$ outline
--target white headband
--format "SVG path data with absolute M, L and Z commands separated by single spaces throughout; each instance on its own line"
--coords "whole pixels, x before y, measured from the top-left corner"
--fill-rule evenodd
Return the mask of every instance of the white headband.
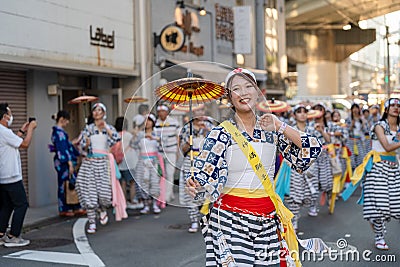
M 106 119 L 107 118 L 106 113 L 106 106 L 102 103 L 95 103 L 92 107 L 92 112 L 95 108 L 99 107 L 103 109 L 102 110 L 104 111 L 104 113 L 103 119 Z
M 307 114 L 308 110 L 305 105 L 301 104 L 297 104 L 299 105 L 294 106 L 293 110 L 294 114 L 298 109 L 303 108 L 304 108 Z
M 246 74 L 252 77 L 254 83 L 257 84 L 255 75 L 250 71 L 246 69 L 240 68 L 236 68 L 238 69 L 235 69 L 229 73 L 228 74 L 225 79 L 225 86 L 228 86 L 228 82 L 232 79 L 233 76 L 240 74 Z
M 92 110 L 93 110 L 97 107 L 101 107 L 102 108 L 104 112 L 106 112 L 106 108 L 104 104 L 100 103 L 96 103 L 92 106 Z
M 400 99 L 396 98 L 391 98 L 387 100 L 386 99 L 384 106 L 386 108 L 390 106 L 388 105 L 396 104 L 400 105 Z
M 169 111 L 168 107 L 164 105 L 160 105 L 157 107 L 157 111 Z

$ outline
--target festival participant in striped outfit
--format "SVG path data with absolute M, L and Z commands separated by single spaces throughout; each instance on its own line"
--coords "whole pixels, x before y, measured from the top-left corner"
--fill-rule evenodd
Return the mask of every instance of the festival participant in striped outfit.
M 113 156 L 109 151 L 110 147 L 120 140 L 120 136 L 113 126 L 106 123 L 106 107 L 101 103 L 95 103 L 92 108 L 92 115 L 95 122 L 86 126 L 82 133 L 81 147 L 87 152 L 87 157 L 83 161 L 78 173 L 76 181 L 76 188 L 82 207 L 86 208 L 89 224 L 87 232 L 92 234 L 96 232 L 96 209 L 100 210 L 99 216 L 101 225 L 107 224 L 108 220 L 107 212 L 106 208 L 112 204 L 115 210 L 115 215 L 117 221 L 127 217 L 126 210 L 126 201 L 121 186 L 117 179 L 120 175 Z
M 179 137 L 180 143 L 180 148 L 184 156 L 183 164 L 181 168 L 179 193 L 180 203 L 188 208 L 188 214 L 190 219 L 191 225 L 187 232 L 193 233 L 197 232 L 199 228 L 199 223 L 200 215 L 199 208 L 204 203 L 200 200 L 195 202 L 191 197 L 185 190 L 186 181 L 185 177 L 187 176 L 190 171 L 191 164 L 190 157 L 190 149 L 189 142 L 190 132 L 189 128 L 190 126 L 188 122 L 182 129 Z M 211 130 L 213 127 L 212 123 L 205 118 L 207 118 L 204 113 L 204 108 L 199 110 L 194 111 L 193 128 L 193 153 L 194 157 L 198 156 L 203 145 L 204 140 L 206 136 Z
M 333 182 L 332 165 L 331 167 L 330 157 L 327 150 L 327 146 L 331 141 L 331 137 L 329 133 L 329 129 L 333 127 L 333 122 L 327 122 L 325 117 L 325 113 L 326 107 L 321 103 L 317 103 L 313 108 L 313 109 L 322 111 L 322 116 L 309 123 L 308 127 L 312 132 L 307 133 L 312 134 L 317 137 L 320 142 L 324 147 L 323 151 L 316 161 L 316 174 L 314 174 L 318 177 L 319 185 L 319 192 L 322 192 L 321 199 L 321 204 L 325 203 L 326 199 L 330 199 L 330 195 L 332 190 Z M 309 210 L 308 215 L 314 217 L 318 215 L 317 203 L 315 203 L 315 206 L 312 205 Z
M 154 214 L 159 214 L 161 210 L 157 202 L 160 196 L 160 180 L 159 169 L 162 159 L 159 155 L 158 150 L 158 143 L 159 139 L 153 131 L 156 119 L 153 114 L 149 114 L 145 121 L 145 127 L 143 131 L 139 132 L 135 144 L 140 152 L 138 164 L 137 162 L 135 173 L 141 192 L 141 196 L 144 202 L 144 208 L 139 212 L 142 214 L 148 214 L 150 211 L 150 205 L 152 204 Z
M 178 150 L 178 142 L 179 128 L 180 126 L 177 120 L 171 116 L 169 116 L 169 108 L 165 105 L 159 105 L 157 108 L 157 116 L 158 116 L 155 127 L 155 132 L 156 136 L 160 138 L 160 143 L 159 150 L 163 155 L 165 164 L 166 172 L 166 201 L 170 202 L 175 199 L 173 190 L 174 182 L 174 176 L 176 165 L 177 156 Z
M 275 153 L 278 148 L 292 168 L 301 172 L 306 170 L 321 152 L 321 146 L 317 139 L 295 129 L 278 120 L 273 114 L 265 114 L 261 117 L 255 116 L 255 109 L 259 93 L 254 74 L 245 69 L 236 69 L 228 74 L 225 83 L 228 89 L 228 96 L 233 106 L 235 113 L 233 118 L 212 129 L 205 141 L 202 151 L 195 161 L 194 180 L 189 176 L 187 181 L 188 189 L 195 198 L 207 197 L 212 203 L 209 215 L 202 218 L 202 230 L 206 244 L 206 266 L 280 266 L 280 260 L 285 261 L 291 267 L 294 263 L 288 253 L 280 259 L 279 251 L 288 251 L 287 243 L 290 249 L 297 248 L 297 241 L 290 242 L 288 237 L 294 234 L 292 225 L 290 221 L 292 215 L 283 205 L 278 205 L 280 198 L 275 193 L 272 186 L 275 164 Z M 289 212 L 291 216 L 285 217 L 281 221 L 277 214 L 282 212 Z M 282 222 L 288 227 L 285 232 L 282 226 Z M 288 239 L 280 240 L 283 235 Z
M 336 154 L 342 157 L 343 153 L 343 149 L 345 149 L 345 145 L 346 141 L 349 137 L 349 133 L 347 127 L 347 125 L 341 122 L 341 115 L 339 111 L 335 109 L 332 113 L 332 122 L 337 126 L 334 130 L 336 131 L 330 131 L 332 142 L 335 146 L 336 150 Z M 341 162 L 343 173 L 346 169 L 346 163 L 345 159 L 341 158 Z
M 361 164 L 366 153 L 365 146 L 365 132 L 369 130 L 366 123 L 365 119 L 361 115 L 361 109 L 357 103 L 353 103 L 351 107 L 351 114 L 346 120 L 347 127 L 349 131 L 349 136 L 347 144 L 351 152 L 351 160 L 352 168 L 354 169 Z
M 362 165 L 358 166 L 352 179 L 352 183 L 357 183 L 365 174 L 363 189 L 364 196 L 363 203 L 363 218 L 367 220 L 371 223 L 375 237 L 375 245 L 377 249 L 386 250 L 389 248 L 384 239 L 386 231 L 385 224 L 392 218 L 400 220 L 400 174 L 399 163 L 396 158 L 395 150 L 400 148 L 399 136 L 400 122 L 399 114 L 400 112 L 400 99 L 396 98 L 391 98 L 385 102 L 385 109 L 381 120 L 371 128 L 372 151 L 368 153 Z
M 292 220 L 294 229 L 297 231 L 298 227 L 298 221 L 300 217 L 300 209 L 302 206 L 309 207 L 315 207 L 319 193 L 318 188 L 317 165 L 313 163 L 310 168 L 306 172 L 300 173 L 288 169 L 289 173 L 290 171 L 289 194 L 285 198 L 285 202 L 290 210 L 294 215 Z M 293 108 L 294 116 L 296 123 L 293 128 L 302 132 L 306 132 L 310 135 L 316 135 L 312 132 L 315 131 L 307 126 L 307 110 L 305 106 L 300 104 L 301 105 L 297 105 Z M 285 160 L 282 164 L 286 164 Z M 285 170 L 281 168 L 282 171 Z

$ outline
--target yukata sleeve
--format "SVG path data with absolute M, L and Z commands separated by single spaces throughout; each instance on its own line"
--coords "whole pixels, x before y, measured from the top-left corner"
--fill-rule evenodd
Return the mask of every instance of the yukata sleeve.
M 202 199 L 206 198 L 213 202 L 217 200 L 221 193 L 224 186 L 225 186 L 227 179 L 227 164 L 225 159 L 226 151 L 230 138 L 230 137 L 220 126 L 215 128 L 207 135 L 201 152 L 194 162 L 194 179 L 196 179 L 202 187 L 202 189 L 195 197 L 195 199 Z M 190 179 L 190 173 L 188 173 L 186 179 Z
M 278 143 L 278 148 L 281 153 L 288 163 L 291 168 L 295 170 L 299 173 L 302 173 L 307 170 L 320 154 L 322 150 L 322 146 L 318 139 L 314 136 L 307 134 L 303 132 L 299 131 L 301 139 L 302 147 L 300 148 L 282 134 L 278 133 L 277 135 Z
M 121 140 L 121 136 L 120 135 L 112 125 L 108 125 L 108 126 L 112 132 L 112 134 L 110 137 L 108 134 L 107 142 L 109 147 L 111 147 L 116 143 Z
M 56 149 L 57 156 L 61 163 L 65 163 L 69 161 L 72 161 L 72 156 L 69 150 L 69 141 L 66 136 L 64 132 L 60 131 L 54 131 L 53 135 L 54 145 Z
M 90 125 L 86 125 L 82 132 L 82 138 L 80 142 L 81 149 L 84 150 L 85 150 L 87 143 L 87 142 L 86 138 L 90 138 L 91 134 L 91 129 L 90 131 L 91 126 Z

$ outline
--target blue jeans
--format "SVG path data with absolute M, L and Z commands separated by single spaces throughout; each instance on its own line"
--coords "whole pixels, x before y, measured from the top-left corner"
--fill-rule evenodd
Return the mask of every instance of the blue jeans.
M 16 237 L 20 236 L 26 212 L 28 207 L 28 203 L 24 187 L 22 181 L 19 181 L 14 183 L 8 184 L 0 184 L 0 209 L 0 233 L 5 233 L 6 231 L 11 214 L 14 210 L 14 212 L 11 225 L 11 229 L 9 234 Z

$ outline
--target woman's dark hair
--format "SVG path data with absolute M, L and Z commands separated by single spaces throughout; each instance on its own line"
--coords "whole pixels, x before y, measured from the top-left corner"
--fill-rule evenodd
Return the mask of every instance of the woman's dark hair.
M 324 126 L 327 127 L 328 127 L 328 124 L 325 116 L 326 112 L 326 108 L 322 105 L 320 104 L 318 104 L 313 107 L 315 109 L 317 107 L 321 107 L 323 111 L 322 118 L 323 118 Z
M 70 119 L 70 115 L 68 111 L 64 110 L 61 110 L 57 112 L 56 116 L 52 115 L 52 119 L 56 120 L 57 124 L 61 118 L 67 119 L 68 120 Z
M 302 107 L 297 108 L 294 113 L 295 114 L 297 114 L 302 108 L 307 114 L 308 111 L 306 107 L 300 106 Z
M 390 108 L 390 104 L 388 107 L 384 109 L 384 112 L 380 120 L 381 121 L 387 121 L 389 108 Z M 397 125 L 400 125 L 400 118 L 398 115 L 397 120 Z M 389 101 L 390 103 L 390 98 Z
M 8 113 L 8 103 L 0 103 L 0 120 L 2 119 L 4 115 Z
M 139 105 L 138 109 L 138 113 L 142 115 L 144 114 L 142 113 L 148 113 L 149 109 L 149 106 L 146 104 L 142 104 L 140 105 Z
M 124 125 L 126 125 L 126 121 L 124 117 L 117 117 L 115 123 L 115 125 L 114 125 L 117 131 L 120 132 L 124 130 Z
M 354 108 L 358 108 L 359 112 L 359 116 L 361 116 L 361 111 L 360 107 L 357 103 L 353 103 L 351 106 L 350 111 L 351 109 L 351 113 L 350 116 L 351 114 L 351 119 L 354 120 L 353 114 L 353 110 Z M 361 123 L 361 118 L 360 121 Z
M 340 115 L 338 116 L 341 116 L 340 112 L 337 110 L 333 110 L 331 114 L 331 118 L 333 122 L 333 118 L 336 113 Z
M 87 125 L 89 125 L 93 123 L 94 123 L 94 119 L 91 113 L 87 118 Z

